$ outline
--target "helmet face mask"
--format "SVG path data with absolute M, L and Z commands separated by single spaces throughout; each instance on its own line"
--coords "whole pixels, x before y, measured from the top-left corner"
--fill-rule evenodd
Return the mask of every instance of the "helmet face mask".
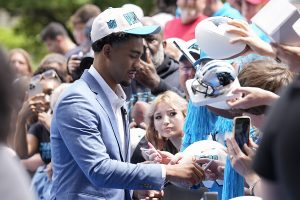
M 214 95 L 214 88 L 206 84 L 200 80 L 198 79 L 194 79 L 193 84 L 192 82 L 191 88 L 194 94 L 201 93 L 205 95 L 205 97 L 210 96 L 208 97 L 213 97 Z
M 192 82 L 191 87 L 192 90 L 194 94 L 200 93 L 204 94 L 205 98 L 208 97 L 216 97 L 226 93 L 232 88 L 230 87 L 236 78 L 236 75 L 233 68 L 230 64 L 225 61 L 215 60 L 209 62 L 201 68 L 199 73 L 197 73 L 198 77 Z

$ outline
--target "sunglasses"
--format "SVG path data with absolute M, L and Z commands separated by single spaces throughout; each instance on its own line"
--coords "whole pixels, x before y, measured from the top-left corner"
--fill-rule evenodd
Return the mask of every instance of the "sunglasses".
M 31 82 L 34 83 L 36 83 L 42 80 L 43 79 L 47 80 L 51 79 L 55 79 L 60 82 L 62 82 L 60 78 L 56 72 L 55 70 L 51 69 L 49 70 L 48 70 L 40 74 L 36 75 L 31 78 Z

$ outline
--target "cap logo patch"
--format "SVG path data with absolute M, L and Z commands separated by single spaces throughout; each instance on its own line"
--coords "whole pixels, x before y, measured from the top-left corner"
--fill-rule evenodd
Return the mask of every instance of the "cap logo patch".
M 109 20 L 111 21 L 107 22 L 108 28 L 111 29 L 115 29 L 117 26 L 116 20 Z
M 123 14 L 124 17 L 129 24 L 130 25 L 131 25 L 135 24 L 139 22 L 139 20 L 135 14 L 134 12 L 131 12 Z
M 196 43 L 193 44 L 188 47 L 188 49 L 193 49 L 198 50 L 199 49 L 199 45 Z

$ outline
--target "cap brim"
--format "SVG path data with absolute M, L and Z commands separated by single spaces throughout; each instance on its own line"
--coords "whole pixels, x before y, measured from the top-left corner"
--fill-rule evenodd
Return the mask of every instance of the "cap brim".
M 194 59 L 198 60 L 200 56 L 198 51 L 197 51 L 193 49 L 189 49 L 189 53 L 191 54 Z M 181 61 L 185 59 L 187 59 L 185 55 L 182 54 L 179 59 L 179 61 Z
M 131 29 L 124 31 L 123 32 L 136 35 L 143 35 L 156 34 L 160 32 L 161 31 L 161 27 L 159 26 L 154 25 L 150 26 L 143 26 Z

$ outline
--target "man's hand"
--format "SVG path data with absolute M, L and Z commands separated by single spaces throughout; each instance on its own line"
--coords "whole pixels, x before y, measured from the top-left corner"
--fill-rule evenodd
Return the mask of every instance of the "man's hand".
M 206 170 L 205 170 L 206 178 L 210 180 L 214 180 L 219 179 L 223 180 L 225 163 L 221 161 L 217 160 L 212 160 L 205 158 L 202 158 L 198 159 L 198 162 L 202 163 L 202 166 L 205 168 L 208 163 L 210 163 Z
M 134 191 L 134 199 L 145 200 L 158 200 L 162 199 L 164 194 L 163 190 L 159 191 L 153 190 L 138 190 Z
M 182 184 L 183 183 L 186 185 L 191 186 L 199 183 L 205 179 L 205 175 L 204 171 L 200 165 L 200 163 L 197 163 L 197 161 L 193 163 L 178 164 L 174 165 L 165 165 L 166 171 L 166 179 L 172 182 L 178 183 Z
M 137 72 L 136 76 L 136 80 L 143 85 L 151 89 L 152 90 L 159 86 L 160 80 L 160 78 L 156 71 L 156 68 L 151 59 L 151 56 L 149 48 L 146 48 L 146 61 L 140 60 L 140 66 Z

